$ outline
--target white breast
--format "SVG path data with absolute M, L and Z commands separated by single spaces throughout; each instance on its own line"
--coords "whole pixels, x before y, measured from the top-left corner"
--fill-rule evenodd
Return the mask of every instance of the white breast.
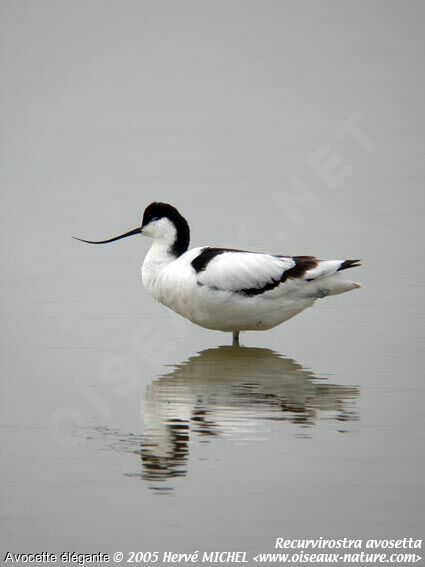
M 192 319 L 193 305 L 192 307 L 191 298 L 198 287 L 194 271 L 191 265 L 192 260 L 199 254 L 201 248 L 195 248 L 190 250 L 178 258 L 174 257 L 161 247 L 157 246 L 154 241 L 153 245 L 146 256 L 142 266 L 142 280 L 146 289 L 156 300 L 170 308 L 186 318 Z

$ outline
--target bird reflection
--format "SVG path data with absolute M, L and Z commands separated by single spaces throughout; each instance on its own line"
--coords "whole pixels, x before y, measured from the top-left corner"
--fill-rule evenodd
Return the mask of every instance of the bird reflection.
M 141 440 L 142 479 L 163 482 L 187 474 L 190 441 L 208 442 L 217 437 L 225 437 L 244 442 L 266 439 L 273 422 L 289 422 L 305 428 L 312 427 L 320 418 L 347 421 L 356 419 L 354 401 L 358 394 L 358 388 L 325 383 L 317 378 L 313 373 L 294 361 L 268 349 L 242 347 L 238 348 L 224 346 L 205 350 L 174 367 L 173 371 L 156 379 L 147 387 L 143 397 L 142 410 L 145 423 L 145 432 Z

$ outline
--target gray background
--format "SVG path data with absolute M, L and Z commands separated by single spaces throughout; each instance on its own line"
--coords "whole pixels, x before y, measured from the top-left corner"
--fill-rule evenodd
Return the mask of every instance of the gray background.
M 275 536 L 331 536 L 388 537 L 423 534 L 423 315 L 424 271 L 421 251 L 424 177 L 424 2 L 150 1 L 1 1 L 1 238 L 2 290 L 1 405 L 2 460 L 1 551 L 97 551 L 223 549 L 270 550 Z M 138 270 L 149 243 L 137 237 L 112 246 L 90 247 L 71 240 L 71 234 L 93 239 L 111 236 L 138 226 L 144 207 L 153 200 L 172 201 L 190 221 L 194 245 L 213 244 L 290 254 L 314 254 L 324 258 L 362 257 L 364 264 L 352 277 L 364 284 L 363 290 L 326 300 L 281 328 L 244 337 L 245 345 L 268 348 L 297 361 L 317 381 L 359 388 L 351 403 L 356 418 L 341 424 L 333 406 L 309 427 L 257 418 L 254 406 L 227 407 L 225 386 L 215 418 L 226 434 L 205 444 L 192 439 L 184 476 L 170 481 L 170 490 L 159 495 L 142 475 L 137 446 L 144 426 L 141 404 L 154 380 L 203 350 L 230 342 L 228 336 L 194 327 L 158 305 L 143 290 Z M 308 160 L 326 143 L 352 171 L 335 189 L 313 172 Z M 338 138 L 336 132 L 351 117 L 361 115 L 360 126 L 374 145 L 368 149 L 350 137 Z M 116 361 L 133 377 L 132 386 L 119 389 L 107 382 L 108 367 Z M 73 446 L 59 442 L 52 421 L 65 406 L 84 418 L 61 423 L 61 433 Z M 177 390 L 177 413 L 189 409 L 197 393 Z M 295 176 L 309 188 L 294 195 L 288 177 Z M 202 359 L 193 383 L 205 381 Z M 208 396 L 210 384 L 198 388 Z

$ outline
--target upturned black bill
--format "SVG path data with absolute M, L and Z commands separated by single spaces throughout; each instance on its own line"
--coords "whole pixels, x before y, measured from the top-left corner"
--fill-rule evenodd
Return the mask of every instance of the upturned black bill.
M 77 237 L 73 237 L 73 238 L 82 242 L 93 244 L 101 244 L 113 242 L 121 239 L 141 233 L 141 228 L 139 227 L 123 234 L 106 240 L 100 241 L 91 241 L 82 239 Z

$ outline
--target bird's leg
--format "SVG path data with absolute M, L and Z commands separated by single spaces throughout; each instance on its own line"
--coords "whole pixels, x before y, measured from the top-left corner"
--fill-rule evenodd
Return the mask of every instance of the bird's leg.
M 240 346 L 239 343 L 239 331 L 233 331 L 233 337 L 232 346 Z

